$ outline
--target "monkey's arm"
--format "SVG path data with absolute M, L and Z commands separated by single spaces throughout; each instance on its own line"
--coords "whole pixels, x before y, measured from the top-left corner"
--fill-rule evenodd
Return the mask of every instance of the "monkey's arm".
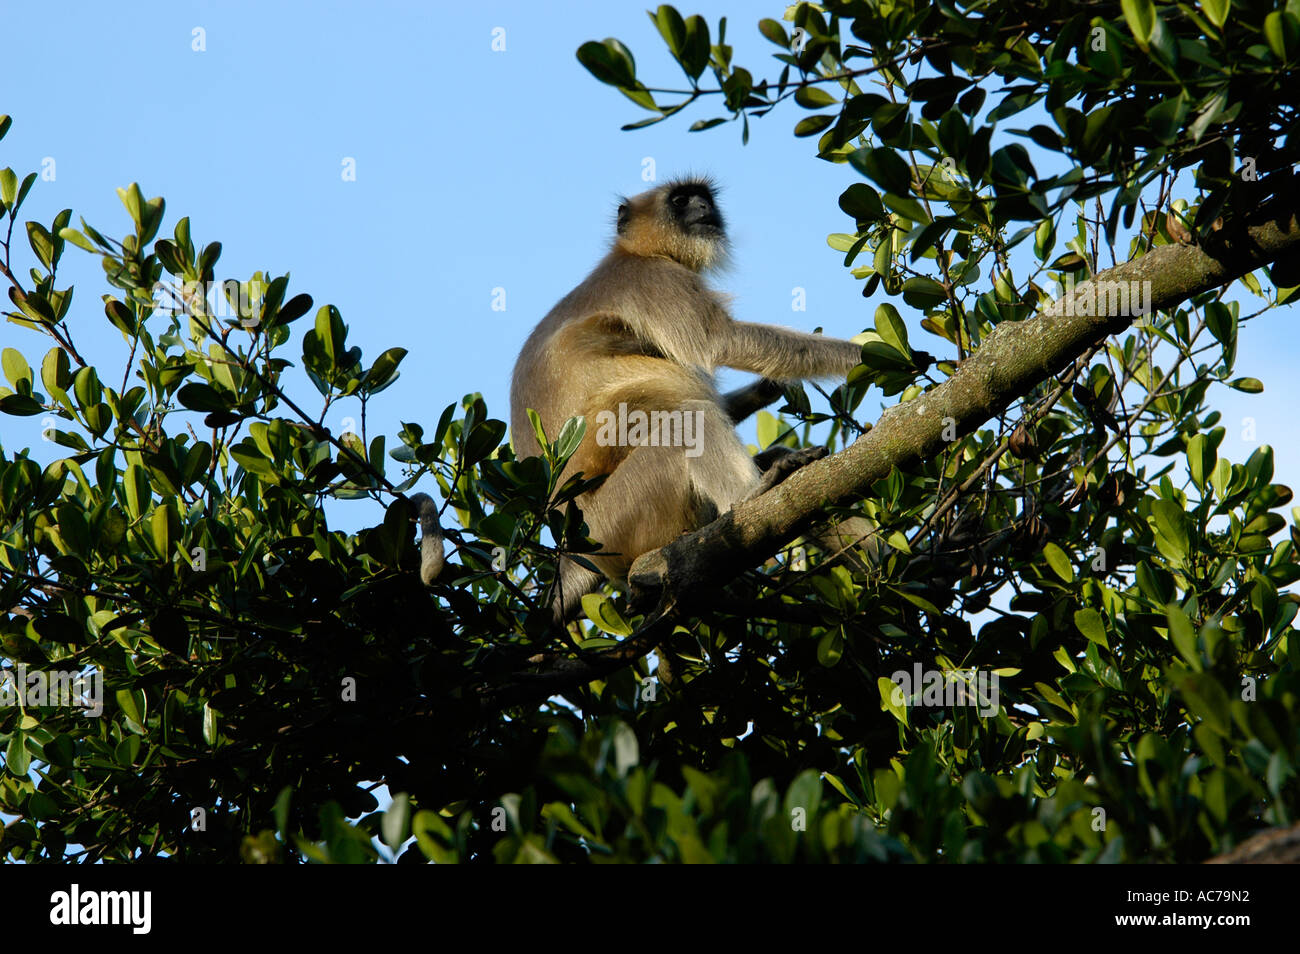
M 774 402 L 783 393 L 780 382 L 764 378 L 745 386 L 730 392 L 722 396 L 723 408 L 734 424 L 738 424 L 758 410 Z
M 804 333 L 768 325 L 734 322 L 730 328 L 730 333 L 722 343 L 717 360 L 718 364 L 759 374 L 766 378 L 785 380 L 842 376 L 860 362 L 861 347 L 849 341 Z

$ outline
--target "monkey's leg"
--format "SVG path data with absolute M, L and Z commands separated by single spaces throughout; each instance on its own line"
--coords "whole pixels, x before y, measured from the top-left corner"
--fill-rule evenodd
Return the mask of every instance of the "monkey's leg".
M 759 466 L 746 450 L 736 433 L 726 409 L 708 401 L 689 401 L 683 403 L 683 415 L 695 424 L 695 446 L 686 448 L 685 463 L 691 492 L 701 508 L 693 529 L 715 519 L 750 494 L 761 482 Z
M 875 523 L 864 517 L 851 517 L 833 524 L 824 530 L 809 534 L 819 547 L 832 556 L 841 554 L 851 566 L 864 573 L 880 562 L 881 547 Z M 753 461 L 763 472 L 762 481 L 749 497 L 755 497 L 783 481 L 793 472 L 814 460 L 826 456 L 828 452 L 824 446 L 796 449 L 780 445 L 773 445 L 753 457 Z
M 602 551 L 584 556 L 603 572 L 597 573 L 568 558 L 562 558 L 558 570 L 558 584 L 552 604 L 556 623 L 566 624 L 581 614 L 581 597 L 597 589 L 603 579 L 624 580 L 634 556 L 660 548 L 700 524 L 698 497 L 691 484 L 686 454 L 691 449 L 670 444 L 655 446 L 646 444 L 630 448 L 601 487 L 579 500 L 591 537 L 602 544 Z M 712 445 L 693 426 L 689 436 L 684 428 L 677 435 L 684 439 L 688 437 L 706 449 Z M 719 409 L 710 402 L 694 402 L 712 408 L 715 415 L 721 416 Z
M 794 449 L 779 445 L 773 445 L 752 458 L 755 464 L 763 473 L 758 485 L 745 499 L 751 499 L 760 495 L 788 478 L 792 473 L 815 460 L 825 457 L 829 453 L 827 448 L 822 446 Z

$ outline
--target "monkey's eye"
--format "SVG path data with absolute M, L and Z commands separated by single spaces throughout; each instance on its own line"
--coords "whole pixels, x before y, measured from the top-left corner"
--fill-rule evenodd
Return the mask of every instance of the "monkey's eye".
M 680 209 L 684 209 L 687 205 L 689 201 L 689 197 L 683 193 L 678 193 L 671 198 L 671 202 L 674 207 Z

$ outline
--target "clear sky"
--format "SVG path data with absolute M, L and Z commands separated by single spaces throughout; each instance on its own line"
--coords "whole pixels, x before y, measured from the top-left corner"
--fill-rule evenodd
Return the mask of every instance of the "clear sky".
M 835 200 L 858 174 L 815 159 L 815 141 L 792 138 L 791 127 L 805 112 L 790 104 L 751 125 L 750 144 L 743 147 L 736 124 L 688 134 L 691 121 L 715 115 L 707 103 L 645 131 L 621 132 L 618 126 L 648 115 L 581 68 L 573 53 L 583 41 L 616 35 L 631 47 L 646 81 L 686 85 L 640 3 L 399 3 L 169 2 L 4 4 L 5 46 L 0 107 L 15 123 L 0 147 L 0 163 L 20 173 L 53 169 L 53 181 L 39 180 L 21 212 L 46 223 L 65 206 L 107 235 L 124 235 L 129 220 L 113 190 L 130 182 L 167 200 L 166 236 L 180 215 L 190 215 L 195 242 L 222 241 L 218 277 L 246 278 L 256 269 L 292 274 L 291 290 L 337 306 L 369 361 L 392 345 L 409 349 L 400 380 L 371 403 L 369 433 L 387 432 L 391 448 L 401 419 L 433 426 L 444 405 L 481 391 L 493 416 L 508 420 L 508 376 L 522 339 L 553 303 L 584 276 L 608 243 L 617 196 L 644 190 L 643 169 L 652 160 L 660 179 L 691 170 L 717 176 L 733 242 L 733 265 L 716 280 L 733 298 L 738 317 L 849 337 L 871 324 L 876 301 L 867 301 L 825 236 L 853 227 Z M 1300 459 L 1291 439 L 1300 398 L 1294 317 L 1287 308 L 1245 328 L 1236 373 L 1263 379 L 1267 392 L 1255 398 L 1215 387 L 1210 398 L 1229 426 L 1222 452 L 1240 463 L 1259 442 L 1275 445 L 1279 479 L 1298 478 Z M 100 268 L 91 256 L 69 246 L 59 276 L 78 285 L 71 326 L 84 355 L 94 355 L 105 380 L 116 381 L 125 348 L 102 316 Z M 730 15 L 727 33 L 737 61 L 774 80 L 779 68 L 755 26 L 761 16 L 781 17 L 785 4 L 701 2 L 679 4 L 682 14 Z M 8 450 L 31 446 L 42 458 L 40 418 L 4 417 L 0 426 Z M 34 365 L 50 345 L 33 332 L 0 323 L 0 345 L 20 348 Z M 916 326 L 919 316 L 897 299 L 918 347 L 949 354 Z M 352 528 L 373 520 L 373 513 L 352 504 L 334 520 Z M 792 288 L 807 291 L 807 311 L 791 311 Z M 1256 419 L 1256 436 L 1242 440 L 1241 418 Z M 495 288 L 505 289 L 506 311 L 491 309 Z M 875 418 L 880 402 L 874 393 L 861 410 Z M 355 160 L 356 182 L 340 175 L 348 158 Z M 505 50 L 493 51 L 494 29 L 502 28 Z M 288 356 L 298 358 L 303 318 Z M 333 428 L 356 408 L 341 404 Z M 193 49 L 197 28 L 207 49 Z M 301 376 L 300 395 L 315 393 Z

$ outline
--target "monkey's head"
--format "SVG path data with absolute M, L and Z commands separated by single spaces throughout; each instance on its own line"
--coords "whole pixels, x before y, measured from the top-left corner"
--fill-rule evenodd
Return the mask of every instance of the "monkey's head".
M 620 203 L 618 211 L 616 247 L 628 254 L 645 257 L 667 257 L 697 271 L 705 270 L 719 263 L 726 250 L 726 240 L 723 220 L 714 200 L 714 186 L 709 180 L 698 178 L 676 179 Z

